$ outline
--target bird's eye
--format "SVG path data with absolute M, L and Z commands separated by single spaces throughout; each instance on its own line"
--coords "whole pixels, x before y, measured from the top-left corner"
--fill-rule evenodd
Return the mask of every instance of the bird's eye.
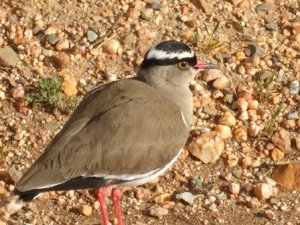
M 177 64 L 179 69 L 184 70 L 188 68 L 188 63 L 184 61 L 180 62 Z

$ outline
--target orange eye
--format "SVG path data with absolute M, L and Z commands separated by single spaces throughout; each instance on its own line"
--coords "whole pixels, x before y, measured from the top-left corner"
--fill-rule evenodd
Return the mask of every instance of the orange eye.
M 184 61 L 183 61 L 181 62 L 180 62 L 177 64 L 179 69 L 182 70 L 184 70 L 188 68 L 188 63 Z

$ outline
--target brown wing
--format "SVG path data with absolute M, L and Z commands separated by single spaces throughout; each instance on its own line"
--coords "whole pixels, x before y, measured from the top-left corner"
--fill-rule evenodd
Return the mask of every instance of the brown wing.
M 59 134 L 55 137 L 46 150 L 27 172 L 17 186 L 17 190 L 24 191 L 44 187 L 52 186 L 80 176 L 95 176 L 104 177 L 110 175 L 132 175 L 149 172 L 162 168 L 176 156 L 185 143 L 188 136 L 188 130 L 182 118 L 181 112 L 175 104 L 167 101 L 150 87 L 142 82 L 132 79 L 127 79 L 103 86 L 94 91 L 83 100 Z

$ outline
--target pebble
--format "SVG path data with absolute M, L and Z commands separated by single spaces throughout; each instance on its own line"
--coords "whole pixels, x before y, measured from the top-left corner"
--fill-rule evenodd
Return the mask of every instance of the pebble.
M 149 19 L 151 16 L 153 12 L 153 9 L 149 8 L 146 8 L 142 10 L 140 15 L 142 19 L 146 20 L 150 20 Z
M 190 192 L 182 192 L 184 193 L 176 194 L 176 199 L 181 200 L 182 200 L 190 205 L 192 205 L 194 201 L 196 196 L 194 195 Z
M 217 89 L 219 90 L 223 90 L 229 87 L 230 85 L 230 83 L 227 77 L 223 75 L 224 76 L 220 76 L 222 77 L 216 79 L 213 83 L 212 86 Z
M 152 2 L 151 6 L 152 8 L 152 9 L 156 10 L 160 10 L 164 7 L 160 4 L 162 3 L 156 2 Z
M 92 30 L 88 30 L 87 33 L 87 40 L 90 42 L 95 42 L 93 41 L 97 40 L 98 36 L 97 33 Z
M 283 190 L 295 190 L 299 192 L 300 192 L 300 181 L 299 183 L 300 177 L 300 172 L 299 174 L 300 168 L 300 164 L 298 163 L 293 163 L 285 165 L 276 167 L 271 176 L 277 183 L 280 189 L 281 188 Z
M 160 204 L 164 203 L 165 201 L 170 199 L 171 194 L 169 193 L 163 193 L 158 195 L 154 198 L 154 202 Z
M 111 54 L 117 54 L 120 49 L 121 51 L 121 46 L 120 42 L 116 39 L 111 39 L 107 41 L 103 44 L 103 49 L 107 52 Z
M 221 73 L 222 72 L 218 69 L 209 69 L 211 70 L 206 70 L 204 71 L 203 80 L 207 82 L 213 81 L 222 76 Z
M 254 188 L 254 193 L 256 197 L 260 200 L 263 200 L 271 198 L 273 195 L 273 186 L 269 184 L 265 183 L 261 183 L 257 184 Z
M 253 55 L 260 57 L 264 57 L 266 54 L 265 50 L 259 46 L 257 45 L 252 44 L 248 45 L 245 49 L 245 52 L 246 56 L 251 57 L 255 56 Z
M 248 108 L 248 102 L 243 98 L 239 98 L 235 103 L 235 105 L 236 107 L 239 112 L 243 112 L 247 110 Z
M 290 93 L 291 95 L 295 95 L 299 93 L 300 85 L 299 86 L 299 81 L 295 80 L 296 81 L 292 81 L 290 84 Z
M 23 86 L 24 85 L 18 84 L 16 86 L 11 89 L 10 93 L 13 98 L 19 98 L 24 97 L 25 93 L 25 90 Z
M 47 42 L 52 45 L 54 45 L 58 43 L 59 41 L 58 37 L 54 34 L 48 34 L 50 35 L 46 35 L 42 37 L 41 41 L 45 46 Z
M 69 55 L 64 52 L 60 52 L 54 56 L 53 59 L 54 63 L 57 68 L 61 69 L 61 70 L 66 68 L 70 63 L 70 59 Z
M 10 67 L 15 67 L 20 60 L 17 54 L 11 47 L 7 46 L 3 48 L 0 48 L 0 65 Z
M 249 136 L 250 137 L 257 137 L 260 131 L 260 127 L 257 125 L 253 123 L 253 124 L 250 125 L 247 129 L 247 133 Z
M 222 139 L 230 139 L 232 136 L 231 130 L 229 126 L 223 125 L 217 125 L 215 128 L 215 130 L 217 133 Z
M 60 40 L 56 45 L 56 49 L 60 51 L 63 50 L 70 48 L 69 47 L 69 43 L 68 39 L 62 39 L 64 40 Z
M 236 124 L 236 120 L 233 114 L 228 111 L 226 112 L 222 115 L 218 121 L 219 124 L 224 125 L 231 127 L 235 126 Z
M 150 217 L 151 216 L 159 218 L 157 219 L 162 219 L 163 217 L 164 216 L 168 214 L 169 212 L 167 208 L 166 210 L 166 208 L 155 205 L 156 206 L 151 207 L 149 210 Z
M 150 199 L 151 195 L 151 193 L 149 189 L 141 187 L 137 187 L 135 191 L 135 196 L 138 200 L 139 199 L 145 200 Z
M 273 220 L 277 218 L 276 217 L 275 213 L 271 210 L 267 210 L 264 212 L 267 219 L 268 218 L 269 220 Z
M 225 193 L 223 192 L 220 193 L 216 195 L 216 196 L 218 200 L 219 201 L 223 201 L 227 199 L 227 197 Z
M 232 170 L 232 175 L 237 178 L 240 178 L 242 176 L 242 172 L 243 172 L 241 167 L 237 166 L 238 167 L 234 167 Z
M 273 5 L 270 3 L 266 3 L 268 2 L 261 4 L 256 7 L 257 10 L 262 11 L 268 11 L 273 9 Z
M 231 193 L 235 195 L 239 194 L 240 190 L 240 184 L 236 183 L 231 183 L 229 187 L 230 194 Z
M 219 159 L 219 158 L 223 151 L 225 147 L 224 141 L 215 133 L 217 132 L 208 132 L 202 134 L 198 137 L 197 138 L 195 142 L 191 142 L 188 147 L 190 153 L 195 157 L 199 159 L 204 163 L 209 163 L 214 162 Z
M 275 133 L 271 139 L 274 145 L 284 152 L 286 153 L 291 151 L 291 146 L 290 133 L 287 131 L 283 129 L 281 129 Z
M 214 203 L 212 204 L 207 208 L 210 210 L 214 212 L 217 212 L 218 210 L 217 205 Z
M 269 22 L 271 23 L 267 23 L 266 26 L 266 27 L 268 30 L 277 31 L 278 29 L 278 25 L 275 23 Z
M 7 172 L 10 179 L 12 181 L 15 183 L 17 183 L 22 177 L 22 172 L 16 169 L 15 166 L 11 166 L 8 170 Z
M 90 216 L 92 213 L 92 207 L 88 205 L 81 205 L 79 209 L 79 212 L 84 215 L 86 216 Z
M 288 119 L 290 120 L 294 120 L 299 119 L 299 112 L 297 111 L 293 112 L 292 112 L 288 114 Z

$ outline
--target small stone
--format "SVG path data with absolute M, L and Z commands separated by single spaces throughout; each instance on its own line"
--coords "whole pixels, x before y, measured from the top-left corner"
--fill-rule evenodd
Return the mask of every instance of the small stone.
M 95 39 L 96 41 L 98 37 L 97 33 L 92 30 L 88 30 L 87 33 L 87 39 L 90 43 L 95 41 Z
M 151 16 L 153 12 L 153 9 L 149 8 L 146 8 L 142 10 L 140 15 L 142 19 L 146 20 L 150 20 L 149 19 Z
M 66 39 L 62 39 L 64 40 L 60 40 L 56 45 L 56 49 L 60 51 L 63 50 L 70 48 L 69 47 L 69 41 Z
M 280 129 L 279 131 L 275 133 L 271 139 L 275 146 L 277 147 L 285 153 L 290 152 L 291 148 L 291 146 L 290 133 L 287 131 L 283 129 Z
M 1 218 L 3 218 L 2 215 L 7 218 L 14 214 L 22 208 L 24 203 L 21 201 L 18 200 L 20 199 L 16 196 L 13 197 L 9 197 L 11 198 L 6 200 L 9 201 L 7 204 L 3 204 L 6 202 L 1 200 L 0 211 Z
M 117 54 L 120 49 L 121 51 L 121 46 L 120 42 L 116 39 L 111 39 L 107 41 L 103 44 L 103 49 L 106 51 L 111 54 Z
M 273 5 L 270 3 L 265 3 L 258 5 L 256 8 L 257 10 L 262 11 L 268 11 L 273 9 Z
M 260 131 L 260 127 L 259 126 L 255 124 L 251 124 L 247 129 L 247 134 L 251 137 L 257 137 Z
M 47 43 L 48 43 L 52 45 L 53 45 L 57 44 L 59 40 L 57 36 L 54 34 L 49 34 L 51 35 L 47 35 L 43 36 L 41 41 L 45 46 L 46 44 Z
M 169 212 L 167 208 L 166 210 L 166 208 L 155 205 L 156 206 L 151 207 L 149 211 L 150 216 L 157 217 L 158 219 L 162 219 L 163 217 L 164 216 L 168 214 Z
M 271 23 L 267 23 L 266 26 L 267 29 L 273 31 L 277 31 L 278 29 L 278 25 L 276 23 L 270 22 Z
M 199 159 L 204 163 L 208 163 L 216 161 L 219 158 L 223 151 L 225 146 L 224 141 L 215 133 L 217 132 L 208 132 L 201 135 L 197 138 L 196 142 L 191 142 L 188 149 L 191 154 L 195 157 Z
M 176 199 L 181 200 L 182 200 L 187 203 L 191 205 L 192 205 L 195 198 L 195 196 L 190 192 L 182 192 L 184 193 L 176 194 Z
M 248 100 L 248 108 L 251 109 L 257 109 L 259 104 L 257 100 L 253 100 L 252 99 Z
M 233 94 L 229 93 L 227 93 L 226 95 L 225 93 L 224 100 L 224 101 L 231 104 L 232 103 L 234 98 Z
M 60 52 L 53 57 L 53 61 L 55 65 L 56 68 L 63 69 L 67 67 L 70 63 L 70 60 L 69 55 L 68 55 L 64 52 Z
M 261 207 L 261 203 L 260 202 L 257 198 L 253 197 L 255 198 L 251 198 L 251 200 L 249 202 L 248 206 L 253 209 L 257 209 Z
M 7 172 L 11 181 L 14 181 L 12 182 L 17 183 L 22 177 L 22 173 L 19 171 L 13 166 L 11 166 L 8 170 Z
M 218 200 L 219 201 L 223 201 L 227 199 L 227 197 L 225 193 L 223 192 L 220 193 L 216 195 L 216 196 Z
M 217 89 L 219 90 L 223 90 L 229 87 L 230 85 L 230 83 L 227 77 L 223 75 L 222 77 L 218 78 L 213 82 L 212 86 Z
M 288 119 L 291 120 L 295 120 L 299 119 L 299 112 L 297 111 L 293 112 L 292 112 L 288 114 Z
M 44 31 L 45 36 L 46 35 L 48 35 L 57 34 L 61 29 L 61 25 L 57 24 L 55 24 L 50 26 Z
M 228 139 L 232 137 L 232 135 L 230 127 L 225 125 L 217 125 L 215 128 L 215 130 L 217 133 L 222 139 Z
M 256 185 L 254 189 L 254 193 L 256 197 L 260 200 L 263 200 L 271 198 L 273 195 L 273 187 L 270 185 L 266 183 L 260 183 Z
M 247 156 L 243 158 L 241 162 L 241 164 L 243 168 L 248 168 L 252 166 L 252 158 L 249 156 Z
M 295 95 L 299 93 L 300 85 L 299 86 L 299 81 L 295 80 L 296 81 L 292 81 L 290 84 L 290 93 L 291 95 Z
M 241 61 L 245 59 L 246 57 L 245 53 L 242 51 L 237 51 L 236 56 L 237 61 Z
M 245 129 L 246 128 L 240 127 L 238 128 L 236 128 L 233 133 L 234 138 L 239 142 L 243 142 L 247 141 L 247 133 Z
M 157 10 L 161 10 L 163 8 L 161 4 L 158 2 L 152 2 L 151 7 L 153 8 L 151 9 Z
M 239 112 L 243 112 L 247 110 L 248 108 L 248 102 L 243 98 L 239 98 L 235 103 L 235 105 L 236 107 Z
M 226 125 L 230 127 L 232 127 L 236 125 L 236 120 L 233 114 L 228 111 L 224 113 L 220 118 L 218 122 L 218 123 L 222 125 Z
M 237 178 L 240 178 L 241 177 L 243 172 L 241 167 L 237 167 L 239 166 L 235 167 L 232 169 L 232 175 Z
M 74 77 L 68 76 L 70 77 L 64 78 L 64 81 L 62 83 L 62 89 L 67 96 L 76 96 L 78 92 L 77 85 L 77 81 Z
M 11 47 L 7 46 L 8 47 L 0 48 L 0 65 L 10 67 L 15 67 L 20 60 L 17 54 Z
M 13 98 L 19 98 L 24 97 L 25 93 L 25 89 L 24 88 L 21 84 L 17 84 L 16 86 L 11 89 L 10 93 Z
M 261 46 L 251 44 L 249 45 L 245 48 L 245 52 L 246 56 L 251 57 L 255 56 L 253 55 L 260 57 L 264 57 L 266 54 L 265 50 L 260 47 Z
M 231 183 L 229 187 L 229 191 L 233 194 L 235 195 L 239 194 L 240 190 L 240 184 L 236 183 Z
M 164 193 L 160 194 L 154 198 L 154 202 L 160 204 L 164 203 L 165 201 L 170 199 L 171 194 L 169 193 Z
M 79 209 L 80 213 L 86 216 L 90 216 L 92 213 L 92 207 L 88 205 L 81 205 Z
M 212 6 L 205 0 L 198 0 L 199 3 L 204 12 L 204 13 L 208 14 L 211 13 L 212 9 Z
M 218 69 L 209 69 L 211 70 L 206 70 L 204 71 L 203 80 L 207 82 L 213 81 L 222 76 L 221 73 L 222 72 Z
M 204 113 L 210 115 L 210 116 L 214 116 L 217 115 L 218 112 L 216 108 L 204 107 L 203 110 Z
M 214 212 L 217 212 L 218 210 L 217 205 L 214 203 L 212 204 L 207 208 L 210 210 Z
M 242 112 L 239 116 L 238 119 L 242 121 L 245 121 L 249 119 L 249 116 L 247 111 Z
M 151 195 L 151 194 L 150 190 L 142 187 L 137 187 L 135 191 L 135 197 L 138 199 L 146 200 L 150 199 Z
M 267 219 L 272 220 L 276 219 L 275 213 L 271 210 L 266 210 L 265 213 L 266 218 L 269 218 Z
M 298 163 L 293 163 L 295 164 L 290 164 L 278 166 L 276 168 L 273 172 L 271 177 L 276 181 L 280 189 L 285 190 L 295 190 L 299 192 L 300 192 L 300 164 Z
M 42 54 L 42 48 L 38 46 L 35 45 L 31 47 L 31 53 L 32 57 L 37 58 Z

